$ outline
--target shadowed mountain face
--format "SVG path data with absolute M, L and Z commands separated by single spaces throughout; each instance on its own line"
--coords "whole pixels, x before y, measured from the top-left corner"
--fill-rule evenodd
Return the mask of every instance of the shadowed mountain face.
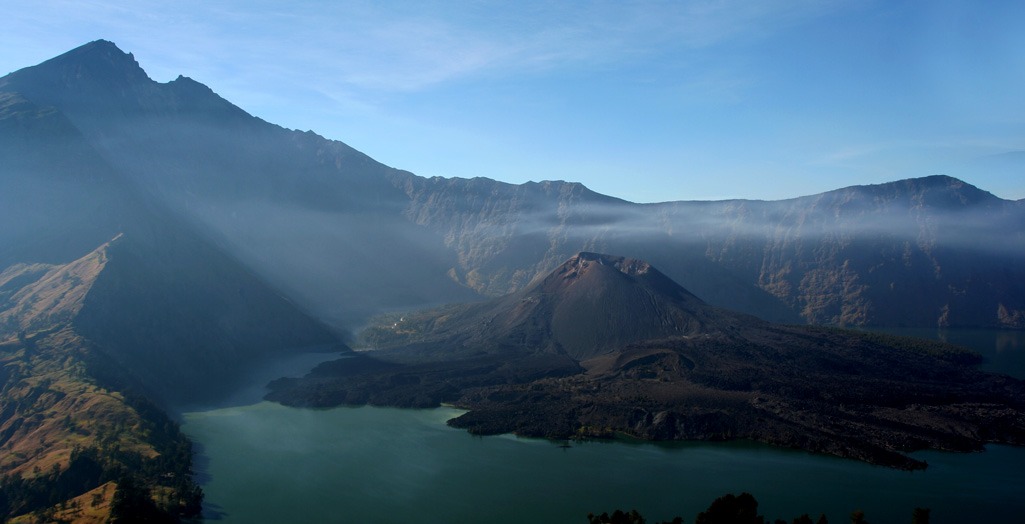
M 517 301 L 512 314 L 504 316 L 521 330 L 528 325 L 543 326 L 550 330 L 554 347 L 579 361 L 632 342 L 672 336 L 682 336 L 719 330 L 720 324 L 711 308 L 643 261 L 590 253 L 579 253 L 550 274 L 504 302 L 503 306 L 513 306 L 513 300 Z
M 15 92 L 39 106 L 57 108 L 102 156 L 145 192 L 157 196 L 168 208 L 322 319 L 342 328 L 356 328 L 378 311 L 504 295 L 523 288 L 579 251 L 615 252 L 647 260 L 711 304 L 778 321 L 854 325 L 1025 327 L 1025 204 L 1000 199 L 954 178 L 938 176 L 846 189 L 783 201 L 676 202 L 639 205 L 594 193 L 577 183 L 547 182 L 512 185 L 485 179 L 426 179 L 382 165 L 345 145 L 313 134 L 283 129 L 251 116 L 194 80 L 182 77 L 163 84 L 149 79 L 134 58 L 109 42 L 95 41 L 45 63 L 0 78 L 0 91 Z
M 0 153 L 11 160 L 0 172 L 5 191 L 0 194 L 3 244 L 0 259 L 11 274 L 0 293 L 0 308 L 6 308 L 5 316 L 31 323 L 11 328 L 33 331 L 68 323 L 143 380 L 149 390 L 163 400 L 178 401 L 203 398 L 229 387 L 234 367 L 284 349 L 334 342 L 334 336 L 229 256 L 198 235 L 192 227 L 143 194 L 102 158 L 59 111 L 41 108 L 15 94 L 5 94 L 0 109 Z M 39 318 L 24 301 L 30 298 L 37 304 L 73 304 L 73 312 L 62 306 L 60 316 Z M 52 265 L 48 271 L 28 271 L 40 264 Z M 88 261 L 88 279 L 77 269 Z
M 1022 326 L 1022 269 L 1025 258 L 1025 209 L 1020 202 L 1005 201 L 951 177 L 934 176 L 879 185 L 854 187 L 783 201 L 674 202 L 642 205 L 597 198 L 580 186 L 554 184 L 547 188 L 547 207 L 534 189 L 478 179 L 470 181 L 408 178 L 404 186 L 411 197 L 410 218 L 444 235 L 459 253 L 458 279 L 486 293 L 505 293 L 519 288 L 580 250 L 626 253 L 657 265 L 669 276 L 712 304 L 751 313 L 769 320 L 854 325 L 962 326 Z
M 199 233 L 196 228 L 115 168 L 59 109 L 35 103 L 4 84 L 0 95 L 0 329 L 0 521 L 77 497 L 106 497 L 103 507 L 109 509 L 113 488 L 107 483 L 130 474 L 135 481 L 166 494 L 152 510 L 169 516 L 187 516 L 197 513 L 201 496 L 191 478 L 192 452 L 188 441 L 158 405 L 208 401 L 232 391 L 247 367 L 266 357 L 314 345 L 337 344 L 336 336 Z M 88 67 L 68 78 L 89 73 Z
M 644 261 L 585 252 L 574 256 L 547 275 L 537 279 L 521 291 L 480 304 L 471 304 L 402 315 L 397 321 L 368 330 L 363 336 L 378 349 L 414 345 L 418 347 L 438 346 L 445 349 L 438 355 L 447 360 L 458 354 L 471 355 L 490 352 L 509 357 L 527 354 L 563 355 L 577 362 L 617 349 L 627 344 L 652 339 L 734 331 L 741 322 L 759 322 L 707 305 Z
M 119 233 L 125 221 L 123 215 L 124 187 L 115 182 L 102 160 L 65 116 L 53 108 L 43 108 L 14 93 L 0 92 L 0 171 L 4 188 L 0 193 L 0 215 L 3 225 L 0 230 L 0 268 L 16 262 L 67 262 L 82 256 Z
M 980 356 L 956 346 L 824 328 L 773 325 L 753 317 L 710 307 L 648 264 L 639 260 L 582 252 L 519 292 L 478 304 L 442 308 L 383 318 L 365 337 L 380 349 L 319 366 L 304 378 L 275 380 L 269 399 L 297 406 L 332 406 L 346 403 L 428 407 L 446 401 L 471 411 L 449 423 L 482 434 L 508 433 L 555 438 L 630 436 L 657 440 L 746 438 L 903 468 L 925 467 L 902 453 L 923 448 L 971 451 L 986 442 L 1025 443 L 1025 382 L 974 370 Z
M 16 91 L 40 105 L 57 107 L 109 163 L 120 170 L 142 192 L 156 196 L 164 205 L 319 316 L 343 327 L 381 308 L 463 300 L 477 296 L 445 276 L 456 261 L 438 237 L 411 225 L 401 214 L 405 197 L 387 178 L 393 170 L 339 142 L 328 141 L 314 134 L 287 130 L 251 116 L 193 80 L 182 78 L 163 84 L 149 79 L 133 58 L 108 42 L 96 41 L 51 60 L 0 79 L 0 90 Z

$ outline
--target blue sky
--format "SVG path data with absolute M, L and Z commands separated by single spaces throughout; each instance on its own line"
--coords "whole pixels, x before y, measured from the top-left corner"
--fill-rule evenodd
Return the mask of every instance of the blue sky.
M 1004 198 L 1025 199 L 1025 18 L 1025 1 L 658 1 L 556 2 L 429 1 L 398 2 L 205 0 L 108 2 L 100 0 L 18 2 L 3 0 L 5 19 L 0 38 L 0 74 L 35 64 L 94 39 L 107 39 L 133 54 L 154 80 L 164 82 L 183 74 L 204 83 L 250 113 L 286 127 L 307 130 L 347 143 L 384 163 L 425 176 L 484 176 L 510 182 L 553 179 L 578 181 L 599 192 L 638 202 L 735 198 L 780 199 L 844 187 L 941 173 L 959 177 Z

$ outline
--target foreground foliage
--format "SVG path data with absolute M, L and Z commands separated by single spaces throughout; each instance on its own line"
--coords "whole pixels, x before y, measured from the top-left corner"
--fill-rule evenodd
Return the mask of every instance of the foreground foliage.
M 697 514 L 693 522 L 697 524 L 770 524 L 768 520 L 763 516 L 758 514 L 758 502 L 750 493 L 742 493 L 738 495 L 728 494 L 718 498 L 704 511 Z M 617 509 L 610 514 L 606 512 L 600 515 L 588 514 L 588 524 L 646 524 L 645 518 L 634 509 L 627 512 Z M 821 513 L 815 521 L 807 513 L 789 520 L 789 524 L 830 524 L 827 516 Z M 911 524 L 928 524 L 930 520 L 930 510 L 925 508 L 915 508 L 912 514 Z M 868 524 L 864 512 L 859 509 L 850 514 L 850 523 L 855 524 Z M 661 521 L 656 524 L 684 524 L 685 520 L 678 515 L 669 521 Z M 788 524 L 788 520 L 776 519 L 771 524 Z

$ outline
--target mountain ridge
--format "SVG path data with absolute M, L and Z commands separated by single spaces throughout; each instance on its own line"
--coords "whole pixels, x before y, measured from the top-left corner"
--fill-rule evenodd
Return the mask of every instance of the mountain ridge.
M 107 79 L 111 77 L 126 77 L 130 84 L 153 84 L 166 87 L 178 83 L 192 87 L 206 95 L 211 95 L 237 109 L 243 114 L 259 120 L 218 95 L 206 85 L 190 77 L 180 75 L 174 80 L 164 83 L 153 81 L 130 52 L 123 51 L 113 42 L 100 38 L 36 65 L 17 70 L 1 78 L 0 81 L 16 79 L 28 70 L 42 69 L 42 76 L 53 75 L 45 69 L 52 67 L 64 70 L 87 68 L 77 75 L 58 75 L 64 78 L 81 77 L 90 72 L 100 79 Z M 958 188 L 1008 202 L 1015 201 L 1001 198 L 955 177 L 941 174 L 934 174 L 872 184 L 863 184 L 848 186 L 815 194 L 772 200 L 748 199 L 698 200 L 676 200 L 636 204 L 655 206 L 665 204 L 687 202 L 719 203 L 724 202 L 776 202 L 793 200 L 852 190 L 870 191 L 883 190 L 904 186 L 911 188 L 918 186 L 929 188 L 949 187 Z M 511 184 L 484 177 L 476 177 L 468 179 L 453 177 L 433 177 L 425 180 L 456 181 L 470 181 L 479 180 L 504 184 L 511 186 L 523 185 L 568 184 L 582 186 L 595 196 L 635 204 L 615 197 L 596 193 L 577 182 L 568 182 L 561 180 L 528 181 L 523 184 Z M 124 73 L 115 75 L 96 73 L 101 67 L 86 67 L 99 63 L 108 71 Z M 329 139 L 310 131 L 305 131 L 325 141 L 348 146 L 336 139 Z M 288 130 L 303 133 L 298 130 Z
M 1025 328 L 1025 302 L 1019 282 L 1025 281 L 1025 263 L 1025 208 L 943 175 L 838 190 L 778 201 L 737 200 L 635 204 L 593 192 L 579 183 L 553 181 L 515 185 L 487 179 L 428 179 L 384 165 L 344 144 L 309 132 L 289 131 L 249 115 L 194 80 L 183 77 L 163 85 L 133 73 L 134 89 L 61 90 L 35 87 L 60 85 L 60 67 L 25 67 L 0 80 L 0 87 L 67 113 L 98 151 L 144 191 L 157 195 L 169 208 L 317 316 L 340 329 L 354 329 L 379 311 L 498 296 L 520 289 L 579 251 L 614 252 L 648 260 L 710 303 L 777 321 L 859 326 L 1000 327 Z M 133 71 L 137 62 L 108 42 L 98 42 L 54 61 L 68 66 L 91 53 Z M 366 283 L 377 282 L 372 294 Z

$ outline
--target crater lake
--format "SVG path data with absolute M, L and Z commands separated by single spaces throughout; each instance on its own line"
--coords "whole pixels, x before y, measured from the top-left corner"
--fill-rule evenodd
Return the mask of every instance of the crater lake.
M 690 522 L 716 498 L 727 493 L 751 492 L 759 502 L 759 512 L 769 520 L 825 513 L 831 522 L 846 522 L 852 510 L 863 510 L 870 523 L 909 522 L 915 506 L 931 508 L 933 523 L 972 522 L 984 515 L 989 521 L 1015 521 L 1025 510 L 1025 448 L 991 445 L 984 452 L 963 454 L 923 451 L 913 456 L 929 463 L 928 470 L 910 472 L 748 442 L 555 442 L 511 436 L 477 437 L 447 426 L 444 421 L 462 412 L 451 408 L 420 410 L 368 407 L 301 410 L 259 400 L 262 383 L 281 374 L 296 375 L 331 356 L 319 354 L 298 357 L 255 374 L 250 388 L 220 406 L 184 413 L 183 429 L 197 444 L 197 472 L 206 496 L 203 513 L 208 520 L 223 522 L 408 522 L 587 523 L 587 514 L 636 509 L 650 521 L 667 520 L 678 515 Z M 975 348 L 985 356 L 983 368 L 1020 377 L 1025 357 L 1025 334 L 1005 331 L 924 332 Z

